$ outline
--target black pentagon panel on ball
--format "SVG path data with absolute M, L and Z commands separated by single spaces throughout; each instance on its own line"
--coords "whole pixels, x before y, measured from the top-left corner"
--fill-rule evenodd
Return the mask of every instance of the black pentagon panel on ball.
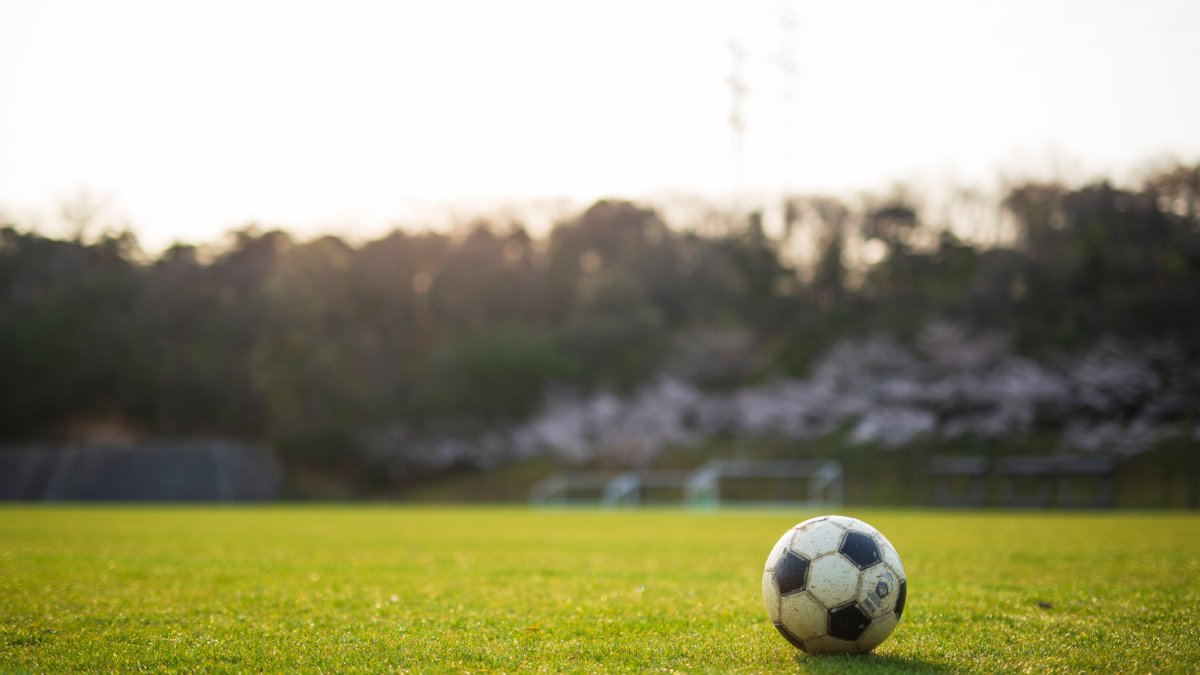
M 855 641 L 865 632 L 871 621 L 865 612 L 860 608 L 856 602 L 852 602 L 829 610 L 829 623 L 828 633 L 833 637 L 849 641 Z
M 807 650 L 802 640 L 798 638 L 780 622 L 775 622 L 773 625 L 786 640 L 798 649 L 807 653 Z
M 901 618 L 904 609 L 906 598 L 906 580 L 902 579 L 899 583 L 899 591 L 894 610 L 897 619 Z
M 870 536 L 864 533 L 851 531 L 847 533 L 842 542 L 839 551 L 860 569 L 865 569 L 881 562 L 881 555 L 876 541 Z
M 808 578 L 809 560 L 790 550 L 776 566 L 774 573 L 775 582 L 780 595 L 786 595 L 790 593 L 801 591 L 806 588 Z

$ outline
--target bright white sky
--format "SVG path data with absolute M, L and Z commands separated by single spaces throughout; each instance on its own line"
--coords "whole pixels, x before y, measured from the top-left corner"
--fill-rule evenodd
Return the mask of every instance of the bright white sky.
M 535 199 L 647 198 L 667 191 L 725 196 L 775 190 L 848 191 L 908 180 L 989 181 L 1000 171 L 1037 173 L 1065 163 L 1076 172 L 1122 174 L 1156 160 L 1200 160 L 1200 3 L 1193 0 L 1007 0 L 1003 2 L 868 0 L 818 3 L 804 0 L 712 1 L 607 0 L 588 4 L 547 0 L 400 2 L 301 1 L 5 0 L 0 5 L 0 207 L 8 218 L 53 231 L 58 203 L 85 192 L 106 199 L 110 213 L 131 223 L 145 245 L 157 249 L 173 240 L 208 241 L 250 220 L 300 231 L 367 235 L 435 208 Z M 732 40 L 745 47 L 744 141 L 738 154 L 730 131 Z M 786 34 L 779 19 L 789 5 L 797 21 L 791 53 L 798 70 L 790 86 L 779 65 Z

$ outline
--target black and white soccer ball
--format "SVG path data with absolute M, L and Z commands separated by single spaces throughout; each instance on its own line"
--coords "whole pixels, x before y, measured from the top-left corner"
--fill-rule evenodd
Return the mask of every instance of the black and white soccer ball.
M 906 597 L 906 576 L 898 554 L 892 545 L 879 531 L 862 521 L 849 517 L 829 515 L 810 519 L 798 524 L 782 536 L 767 558 L 762 581 L 762 593 L 769 617 L 780 634 L 798 649 L 810 654 L 866 653 L 879 645 L 892 633 L 903 613 Z

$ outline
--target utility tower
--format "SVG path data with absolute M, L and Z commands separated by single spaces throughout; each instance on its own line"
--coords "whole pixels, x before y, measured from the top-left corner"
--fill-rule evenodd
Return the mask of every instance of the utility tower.
M 781 129 L 782 137 L 779 145 L 782 153 L 781 162 L 780 190 L 786 198 L 795 188 L 798 153 L 797 147 L 798 87 L 799 68 L 796 50 L 798 42 L 798 25 L 796 0 L 779 0 L 778 24 L 779 28 L 779 45 L 774 61 L 779 70 Z
M 784 203 L 797 189 L 799 93 L 798 36 L 799 28 L 797 0 L 776 0 L 779 4 L 752 19 L 753 30 L 729 41 L 730 71 L 728 80 L 730 103 L 729 123 L 732 155 L 732 182 L 735 210 L 740 213 L 745 210 L 758 211 L 772 224 L 772 228 L 786 235 L 794 215 Z M 748 199 L 762 202 L 747 204 Z
M 731 70 L 727 81 L 730 89 L 730 111 L 728 120 L 731 134 L 732 178 L 735 207 L 740 211 L 743 197 L 745 162 L 745 134 L 746 126 L 745 101 L 747 90 L 745 75 L 746 51 L 739 40 L 733 39 L 729 43 Z

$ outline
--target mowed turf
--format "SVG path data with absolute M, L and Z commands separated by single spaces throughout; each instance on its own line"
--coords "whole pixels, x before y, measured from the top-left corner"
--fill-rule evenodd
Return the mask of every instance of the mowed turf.
M 1038 514 L 838 510 L 876 525 L 897 546 L 908 573 L 908 603 L 897 632 L 870 656 L 816 658 L 797 653 L 767 621 L 759 591 L 763 562 L 780 533 L 815 511 L 694 512 L 350 507 L 191 508 L 187 507 L 8 507 L 0 508 L 0 671 L 163 670 L 677 671 L 720 672 L 1054 671 L 1195 672 L 1200 670 L 1200 517 L 1178 513 Z

